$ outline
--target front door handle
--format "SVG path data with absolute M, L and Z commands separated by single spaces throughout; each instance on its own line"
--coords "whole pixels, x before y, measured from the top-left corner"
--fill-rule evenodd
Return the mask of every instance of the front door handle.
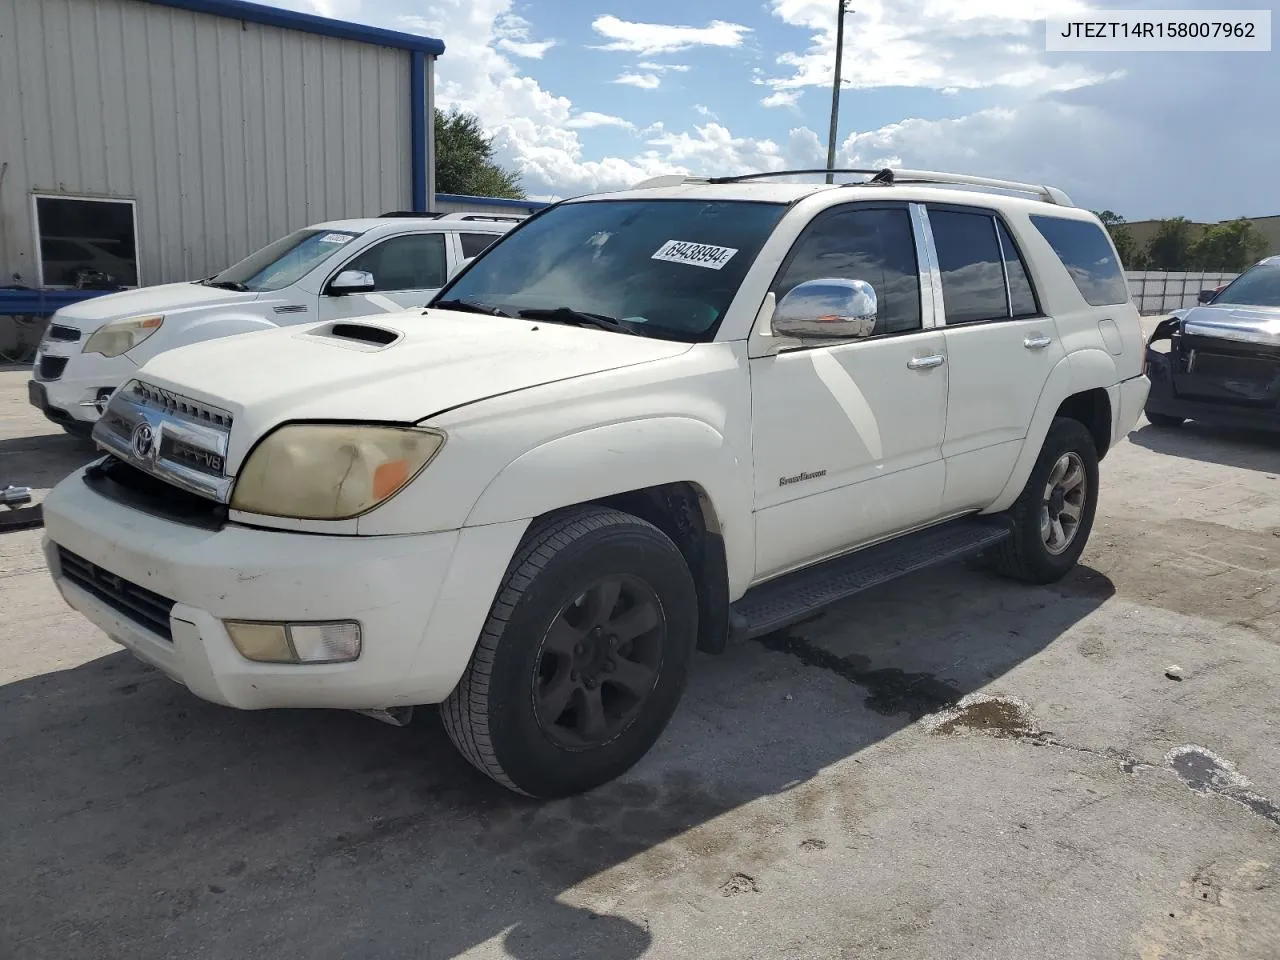
M 920 369 L 936 367 L 942 365 L 946 359 L 943 355 L 934 355 L 930 356 L 913 358 L 908 361 L 907 366 L 910 369 Z
M 1030 350 L 1037 350 L 1042 349 L 1050 345 L 1053 340 L 1049 337 L 1041 335 L 1037 335 L 1024 339 L 1024 347 Z

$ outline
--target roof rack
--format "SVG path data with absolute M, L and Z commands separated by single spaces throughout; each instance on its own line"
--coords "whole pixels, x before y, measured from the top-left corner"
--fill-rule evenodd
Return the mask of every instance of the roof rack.
M 1052 186 L 950 173 L 909 169 L 821 168 L 809 168 L 766 172 L 720 177 L 694 177 L 679 175 L 668 175 L 651 178 L 635 185 L 632 189 L 657 188 L 697 183 L 712 184 L 740 183 L 760 179 L 802 175 L 853 174 L 868 176 L 869 180 L 840 185 L 846 187 L 873 185 L 925 184 L 975 186 L 1031 194 L 1040 200 L 1062 206 L 1075 206 L 1065 192 Z
M 462 212 L 426 212 L 404 211 L 389 211 L 379 215 L 378 219 L 387 218 L 408 218 L 442 220 L 484 221 L 513 222 L 528 218 L 526 214 L 477 214 Z

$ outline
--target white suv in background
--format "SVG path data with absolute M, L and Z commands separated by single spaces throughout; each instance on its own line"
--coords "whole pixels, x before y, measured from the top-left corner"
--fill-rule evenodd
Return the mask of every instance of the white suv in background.
M 560 202 L 527 219 L 447 285 L 426 309 L 277 330 L 172 350 L 153 359 L 112 396 L 93 436 L 108 455 L 59 483 L 44 503 L 47 563 L 65 600 L 120 643 L 206 699 L 237 708 L 344 707 L 402 723 L 414 705 L 439 704 L 450 738 L 473 765 L 508 788 L 543 798 L 587 790 L 627 771 L 659 738 L 683 693 L 695 648 L 718 653 L 731 637 L 757 637 L 806 619 L 825 605 L 919 568 L 980 552 L 1002 573 L 1033 583 L 1053 583 L 1073 569 L 1089 537 L 1099 493 L 1099 460 L 1134 427 L 1147 395 L 1141 327 L 1112 243 L 1098 219 L 1052 188 L 916 171 L 881 171 L 870 181 L 841 185 L 663 178 L 630 190 Z
M 446 214 L 390 214 L 377 218 L 325 222 L 295 231 L 214 276 L 195 281 L 145 287 L 95 297 L 56 311 L 37 350 L 29 388 L 29 401 L 67 431 L 88 436 L 110 393 L 151 357 L 175 346 L 280 326 L 361 316 L 425 304 L 453 274 L 524 216 L 454 213 Z

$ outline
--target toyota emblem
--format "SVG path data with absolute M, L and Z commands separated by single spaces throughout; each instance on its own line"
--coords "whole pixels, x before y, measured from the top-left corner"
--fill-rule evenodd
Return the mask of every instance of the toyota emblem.
M 143 422 L 136 426 L 131 437 L 131 449 L 134 456 L 140 460 L 154 459 L 158 451 L 158 445 L 155 432 L 149 423 Z

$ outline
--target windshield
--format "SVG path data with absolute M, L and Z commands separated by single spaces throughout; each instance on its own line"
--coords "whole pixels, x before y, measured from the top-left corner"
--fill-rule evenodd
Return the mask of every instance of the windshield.
M 273 291 L 289 286 L 354 238 L 359 236 L 359 232 L 304 229 L 290 234 L 270 244 L 211 278 L 208 284 L 252 291 Z
M 1228 304 L 1257 306 L 1280 307 L 1280 264 L 1267 264 L 1253 267 L 1231 282 L 1212 302 L 1216 304 Z
M 711 339 L 757 253 L 786 209 L 782 204 L 738 201 L 674 200 L 603 200 L 569 203 L 553 208 L 518 228 L 490 248 L 432 303 L 459 301 L 492 307 L 510 315 L 561 308 L 613 318 L 631 331 L 666 339 L 697 341 Z

